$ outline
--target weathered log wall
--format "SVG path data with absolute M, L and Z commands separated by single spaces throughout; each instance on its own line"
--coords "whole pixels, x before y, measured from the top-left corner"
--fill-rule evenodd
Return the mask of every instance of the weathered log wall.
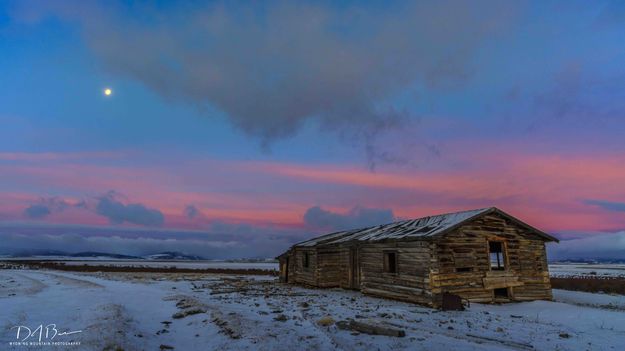
M 349 249 L 340 247 L 333 246 L 326 248 L 319 248 L 317 251 L 317 271 L 316 271 L 319 287 L 335 287 L 350 288 L 349 281 Z
M 439 299 L 443 292 L 455 293 L 474 302 L 491 302 L 495 300 L 493 289 L 508 288 L 509 300 L 522 300 L 551 299 L 551 289 L 549 281 L 544 240 L 520 226 L 496 214 L 491 214 L 477 219 L 438 239 L 434 250 L 436 259 L 431 271 L 431 280 L 432 292 Z M 490 270 L 488 241 L 502 241 L 505 249 L 504 257 L 506 270 L 501 271 Z
M 287 259 L 289 254 L 288 253 L 279 257 L 279 278 L 280 282 L 287 282 L 288 267 L 287 266 L 288 259 Z
M 361 271 L 360 282 L 360 288 L 363 293 L 428 305 L 432 303 L 432 297 L 429 284 L 429 270 L 433 259 L 430 248 L 430 243 L 423 241 L 413 241 L 411 242 L 397 242 L 364 244 L 359 247 L 359 258 Z M 384 252 L 396 252 L 397 266 L 397 273 L 388 273 L 384 271 Z
M 307 285 L 318 286 L 317 273 L 316 275 L 317 265 L 317 253 L 315 248 L 294 248 L 289 258 L 289 271 L 288 269 L 289 276 L 288 281 L 292 283 L 298 283 Z M 308 267 L 304 267 L 304 254 L 309 253 L 309 263 Z

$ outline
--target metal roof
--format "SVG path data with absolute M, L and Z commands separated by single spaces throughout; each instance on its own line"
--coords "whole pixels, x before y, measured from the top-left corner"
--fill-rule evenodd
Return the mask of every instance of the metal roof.
M 486 208 L 443 214 L 402 221 L 381 225 L 365 228 L 336 232 L 328 234 L 295 244 L 294 247 L 311 247 L 319 245 L 336 244 L 352 241 L 365 241 L 372 242 L 390 239 L 394 240 L 401 239 L 415 239 L 431 237 L 444 233 L 470 220 L 487 213 L 496 212 L 510 219 L 516 223 L 527 228 L 547 240 L 552 241 L 558 241 L 557 239 L 517 219 L 494 207 Z

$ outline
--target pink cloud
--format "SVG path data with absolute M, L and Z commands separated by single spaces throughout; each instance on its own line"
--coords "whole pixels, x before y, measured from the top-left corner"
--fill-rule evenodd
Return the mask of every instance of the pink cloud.
M 20 162 L 0 162 L 0 173 L 4 176 L 0 188 L 0 211 L 4 214 L 3 218 L 19 216 L 24 207 L 41 196 L 63 196 L 75 199 L 94 197 L 112 188 L 127 196 L 129 202 L 139 202 L 163 212 L 166 218 L 165 225 L 169 227 L 198 228 L 216 220 L 231 222 L 273 223 L 288 226 L 301 226 L 303 213 L 311 206 L 318 205 L 333 211 L 345 211 L 357 205 L 375 208 L 392 208 L 399 217 L 412 217 L 475 207 L 498 206 L 546 230 L 556 231 L 579 230 L 613 230 L 625 228 L 625 219 L 617 213 L 583 203 L 587 199 L 625 201 L 625 157 L 617 154 L 599 156 L 580 154 L 555 155 L 517 152 L 492 148 L 490 152 L 466 154 L 462 152 L 452 153 L 454 166 L 440 166 L 417 169 L 386 169 L 373 173 L 358 167 L 324 164 L 312 166 L 294 163 L 228 161 L 207 159 L 178 165 L 140 164 L 132 166 L 112 164 L 94 164 L 78 158 L 55 156 L 37 161 L 37 157 L 20 156 Z M 103 218 L 75 212 L 51 215 L 49 221 L 100 224 Z M 191 220 L 182 216 L 182 209 L 189 204 L 195 204 L 205 216 L 202 220 Z
M 472 163 L 460 169 L 404 171 L 381 173 L 371 173 L 360 169 L 327 165 L 314 167 L 288 164 L 259 164 L 257 170 L 300 180 L 387 190 L 401 190 L 423 194 L 430 194 L 429 198 L 439 197 L 446 200 L 446 205 L 424 204 L 395 208 L 398 215 L 408 217 L 443 211 L 451 211 L 463 208 L 456 203 L 465 204 L 469 199 L 484 206 L 498 205 L 549 230 L 581 230 L 616 229 L 625 227 L 625 220 L 620 216 L 584 204 L 583 200 L 596 198 L 617 201 L 625 201 L 625 157 L 621 155 L 609 155 L 601 157 L 585 156 L 567 156 L 514 154 L 502 153 L 483 154 L 473 155 Z

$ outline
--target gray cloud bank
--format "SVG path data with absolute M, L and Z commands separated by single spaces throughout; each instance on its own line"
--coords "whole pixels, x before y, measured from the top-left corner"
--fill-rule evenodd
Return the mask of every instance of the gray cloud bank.
M 108 218 L 112 224 L 122 224 L 126 222 L 129 223 L 147 226 L 161 226 L 164 222 L 164 216 L 159 210 L 150 208 L 138 203 L 126 205 L 116 199 L 116 193 L 111 191 L 97 198 L 98 202 L 95 209 L 97 213 Z
M 590 199 L 584 201 L 585 204 L 597 206 L 603 209 L 611 211 L 621 212 L 625 212 L 625 203 L 623 202 L 619 202 L 600 200 L 594 200 Z
M 188 205 L 184 208 L 183 212 L 185 216 L 189 219 L 193 219 L 197 217 L 201 214 L 198 208 L 194 205 Z
M 608 259 L 621 259 L 625 260 L 625 231 L 615 233 L 597 234 L 587 234 L 586 236 L 574 239 L 564 240 L 557 244 L 548 244 L 548 256 L 550 260 L 567 259 L 588 258 L 595 259 L 599 258 Z
M 24 210 L 24 214 L 29 218 L 34 219 L 38 219 L 43 218 L 47 216 L 51 213 L 50 209 L 46 206 L 42 204 L 34 204 L 29 206 Z
M 306 239 L 311 235 L 309 231 L 245 225 L 222 223 L 215 223 L 204 231 L 198 231 L 167 229 L 151 229 L 83 226 L 10 224 L 0 223 L 0 237 L 3 244 L 0 248 L 0 254 L 14 254 L 26 251 L 39 250 L 61 251 L 71 253 L 90 251 L 142 256 L 167 251 L 175 251 L 204 257 L 209 259 L 260 258 L 274 257 L 294 243 Z
M 395 219 L 392 209 L 379 209 L 359 207 L 355 207 L 345 214 L 337 213 L 325 210 L 318 206 L 315 206 L 308 209 L 304 215 L 304 220 L 305 224 L 312 228 L 330 230 L 336 230 L 353 229 L 393 222 Z
M 368 157 L 396 160 L 397 156 L 373 148 L 379 132 L 402 125 L 406 118 L 389 103 L 397 94 L 416 85 L 430 89 L 443 89 L 460 85 L 471 76 L 471 64 L 474 54 L 485 41 L 502 33 L 518 10 L 511 2 L 443 1 L 399 2 L 366 6 L 331 6 L 322 3 L 290 2 L 249 3 L 243 2 L 219 2 L 208 5 L 172 5 L 163 7 L 135 4 L 80 2 L 50 2 L 17 6 L 16 14 L 24 20 L 33 21 L 51 15 L 80 24 L 87 44 L 106 69 L 117 75 L 139 81 L 166 98 L 223 111 L 233 124 L 247 134 L 259 138 L 264 144 L 293 135 L 309 120 L 316 120 L 324 129 L 337 130 L 349 137 L 364 140 Z
M 38 202 L 29 206 L 24 210 L 24 214 L 27 218 L 34 219 L 40 219 L 44 218 L 53 213 L 63 212 L 66 208 L 73 206 L 76 207 L 83 207 L 85 202 L 80 202 L 76 204 L 70 204 L 63 199 L 58 197 L 41 197 Z
M 42 224 L 22 224 L 0 223 L 0 239 L 2 243 L 0 254 L 11 254 L 34 249 L 58 250 L 71 253 L 89 251 L 106 252 L 140 256 L 166 251 L 177 251 L 213 259 L 246 258 L 260 258 L 275 257 L 293 244 L 321 234 L 335 230 L 360 227 L 389 222 L 396 219 L 391 210 L 354 208 L 347 213 L 335 213 L 316 206 L 310 208 L 304 217 L 306 228 L 284 228 L 272 226 L 259 226 L 248 224 L 232 224 L 220 222 L 212 222 L 204 231 L 149 228 L 136 228 Z M 559 244 L 552 243 L 548 244 L 548 258 L 552 260 L 573 259 L 625 259 L 625 231 L 614 233 L 577 233 L 575 239 L 562 239 Z
M 151 208 L 139 203 L 125 204 L 118 199 L 124 196 L 113 190 L 111 190 L 102 195 L 95 197 L 95 201 L 83 199 L 76 203 L 71 203 L 59 197 L 41 197 L 38 202 L 31 205 L 24 209 L 24 214 L 27 219 L 42 219 L 54 213 L 58 213 L 72 207 L 90 211 L 107 218 L 111 224 L 122 224 L 127 223 L 145 226 L 156 227 L 162 226 L 164 222 L 164 216 L 160 210 Z

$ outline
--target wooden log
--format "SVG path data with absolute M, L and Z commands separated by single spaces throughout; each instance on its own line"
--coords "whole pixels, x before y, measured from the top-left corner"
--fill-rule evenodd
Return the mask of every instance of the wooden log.
M 380 324 L 376 324 L 359 322 L 354 320 L 350 320 L 348 321 L 340 321 L 336 323 L 338 328 L 344 330 L 351 330 L 356 331 L 367 334 L 374 335 L 383 335 L 397 337 L 405 337 L 405 331 L 401 329 L 390 327 L 384 326 Z
M 500 344 L 508 346 L 519 349 L 523 349 L 532 350 L 534 349 L 533 345 L 529 344 L 523 343 L 507 340 L 500 339 L 472 334 L 466 334 L 468 337 L 473 338 L 480 339 L 492 342 L 500 343 Z

